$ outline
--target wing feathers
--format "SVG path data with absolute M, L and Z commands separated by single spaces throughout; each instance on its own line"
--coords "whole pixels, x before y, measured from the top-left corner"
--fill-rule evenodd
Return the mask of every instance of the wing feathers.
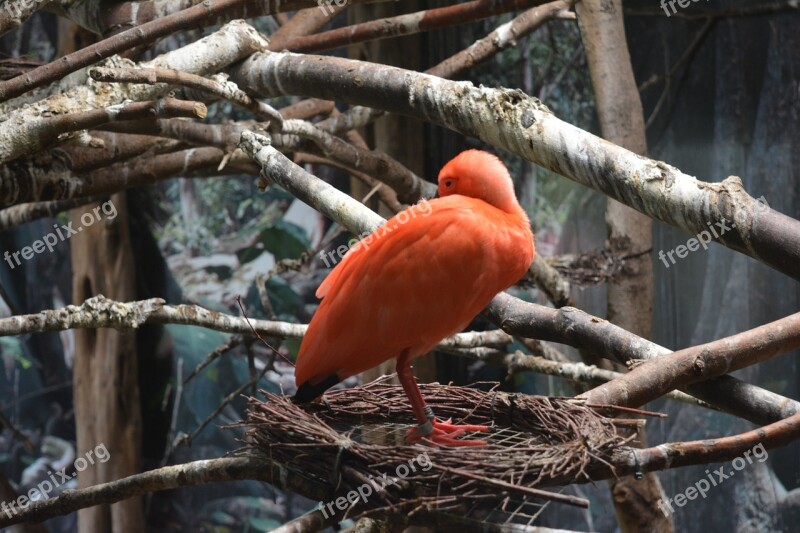
M 298 384 L 335 374 L 342 379 L 378 365 L 408 349 L 414 357 L 427 351 L 443 338 L 460 330 L 482 309 L 495 294 L 517 281 L 526 271 L 533 253 L 532 240 L 529 252 L 515 259 L 519 246 L 519 236 L 510 234 L 506 229 L 509 215 L 481 201 L 461 196 L 450 196 L 430 202 L 430 215 L 408 218 L 402 225 L 395 216 L 364 241 L 353 247 L 319 287 L 317 296 L 324 297 L 312 321 L 301 347 L 296 370 Z

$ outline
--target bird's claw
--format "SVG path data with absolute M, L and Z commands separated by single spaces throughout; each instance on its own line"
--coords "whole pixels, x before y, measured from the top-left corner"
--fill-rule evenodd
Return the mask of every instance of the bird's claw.
M 488 426 L 476 425 L 459 425 L 451 423 L 451 419 L 441 422 L 431 418 L 428 422 L 432 425 L 432 431 L 425 435 L 420 435 L 419 427 L 412 428 L 407 432 L 406 441 L 410 443 L 423 441 L 432 443 L 437 445 L 458 447 L 463 446 L 485 446 L 488 442 L 481 440 L 457 440 L 456 437 L 459 437 L 467 432 L 485 432 L 489 430 Z

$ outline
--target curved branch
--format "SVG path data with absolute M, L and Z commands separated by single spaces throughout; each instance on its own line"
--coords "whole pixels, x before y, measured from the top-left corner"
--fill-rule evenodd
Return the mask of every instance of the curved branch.
M 438 348 L 448 353 L 474 360 L 483 361 L 506 369 L 509 377 L 527 371 L 564 378 L 566 380 L 595 385 L 609 382 L 625 374 L 578 362 L 568 362 L 551 360 L 541 356 L 525 354 L 519 351 L 510 354 L 496 349 L 486 348 L 454 347 L 444 346 L 442 342 Z M 664 394 L 664 397 L 677 401 L 716 410 L 714 406 L 683 392 L 674 390 Z
M 607 321 L 571 307 L 552 309 L 523 301 L 501 292 L 484 311 L 485 316 L 505 331 L 513 335 L 567 344 L 576 348 L 589 350 L 606 358 L 627 362 L 653 359 L 673 352 L 667 349 L 629 332 Z M 687 388 L 686 392 L 726 412 L 758 424 L 768 424 L 800 412 L 800 402 L 779 395 L 726 375 L 699 383 Z
M 340 58 L 266 52 L 254 54 L 235 70 L 235 80 L 253 94 L 277 95 L 298 94 L 369 106 L 426 120 L 510 151 L 528 160 L 605 194 L 651 217 L 694 234 L 710 233 L 710 226 L 726 226 L 730 230 L 717 237 L 717 242 L 750 256 L 796 279 L 800 279 L 800 222 L 763 206 L 745 192 L 738 177 L 730 177 L 721 183 L 702 182 L 665 163 L 640 156 L 558 119 L 540 101 L 516 90 L 475 87 L 469 82 L 454 82 L 398 68 Z
M 581 395 L 589 402 L 638 407 L 672 390 L 681 388 L 750 366 L 800 347 L 800 312 L 759 327 L 709 343 L 688 348 L 644 362 L 628 373 Z
M 436 186 L 424 180 L 385 153 L 373 151 L 355 146 L 316 127 L 309 122 L 297 120 L 286 120 L 282 133 L 294 135 L 311 140 L 321 149 L 325 156 L 335 160 L 350 168 L 364 172 L 375 177 L 393 188 L 398 194 L 398 199 L 405 203 L 412 203 L 417 201 L 421 198 L 432 198 L 436 192 Z
M 338 14 L 346 9 L 347 2 L 340 6 L 334 3 L 324 6 L 317 6 L 300 10 L 287 22 L 269 36 L 270 43 L 269 50 L 280 51 L 289 48 L 288 44 L 294 40 L 306 35 L 313 34 L 326 25 Z
M 147 21 L 49 63 L 10 80 L 0 82 L 0 103 L 34 89 L 56 81 L 70 74 L 114 55 L 139 46 L 146 45 L 181 30 L 187 30 L 220 23 L 219 18 L 223 15 L 227 20 L 272 14 L 282 11 L 289 11 L 302 7 L 307 7 L 308 3 L 298 0 L 269 1 L 261 0 L 203 0 L 190 7 L 168 14 L 156 10 L 153 2 L 131 2 L 126 5 L 119 5 L 114 9 L 103 9 L 101 16 L 90 18 L 94 21 L 109 15 L 121 15 L 126 25 L 140 17 Z M 112 21 L 104 21 L 101 27 L 88 28 L 98 33 L 103 33 L 118 24 Z M 80 9 L 91 2 L 70 2 Z M 127 9 L 127 17 L 122 14 Z

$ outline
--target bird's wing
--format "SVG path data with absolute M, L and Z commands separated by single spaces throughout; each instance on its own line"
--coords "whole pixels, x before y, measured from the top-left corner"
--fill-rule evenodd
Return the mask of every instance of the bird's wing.
M 311 380 L 321 380 L 333 374 L 342 379 L 373 367 L 409 349 L 412 356 L 424 353 L 443 338 L 462 329 L 494 295 L 516 281 L 524 272 L 513 272 L 501 258 L 510 251 L 504 244 L 508 239 L 502 224 L 494 224 L 485 203 L 472 199 L 452 196 L 430 202 L 431 208 L 428 216 L 395 216 L 352 249 L 322 284 L 317 294 L 324 297 L 310 325 L 301 347 L 296 370 L 298 384 Z

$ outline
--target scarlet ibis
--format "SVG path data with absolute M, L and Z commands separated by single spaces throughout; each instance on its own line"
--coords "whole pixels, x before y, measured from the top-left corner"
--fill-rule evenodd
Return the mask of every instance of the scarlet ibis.
M 351 248 L 318 288 L 316 296 L 322 300 L 310 323 L 301 345 L 296 365 L 297 390 L 294 400 L 299 403 L 311 401 L 342 380 L 395 358 L 397 374 L 419 423 L 407 436 L 408 442 L 424 438 L 436 444 L 456 446 L 484 445 L 482 440 L 456 440 L 467 431 L 487 431 L 486 426 L 458 425 L 436 419 L 422 397 L 411 372 L 411 361 L 430 350 L 443 339 L 464 329 L 495 295 L 518 281 L 528 269 L 534 257 L 534 244 L 529 219 L 517 200 L 508 170 L 496 156 L 480 150 L 466 150 L 443 166 L 438 177 L 438 198 L 429 201 L 424 211 L 420 203 L 399 213 Z

